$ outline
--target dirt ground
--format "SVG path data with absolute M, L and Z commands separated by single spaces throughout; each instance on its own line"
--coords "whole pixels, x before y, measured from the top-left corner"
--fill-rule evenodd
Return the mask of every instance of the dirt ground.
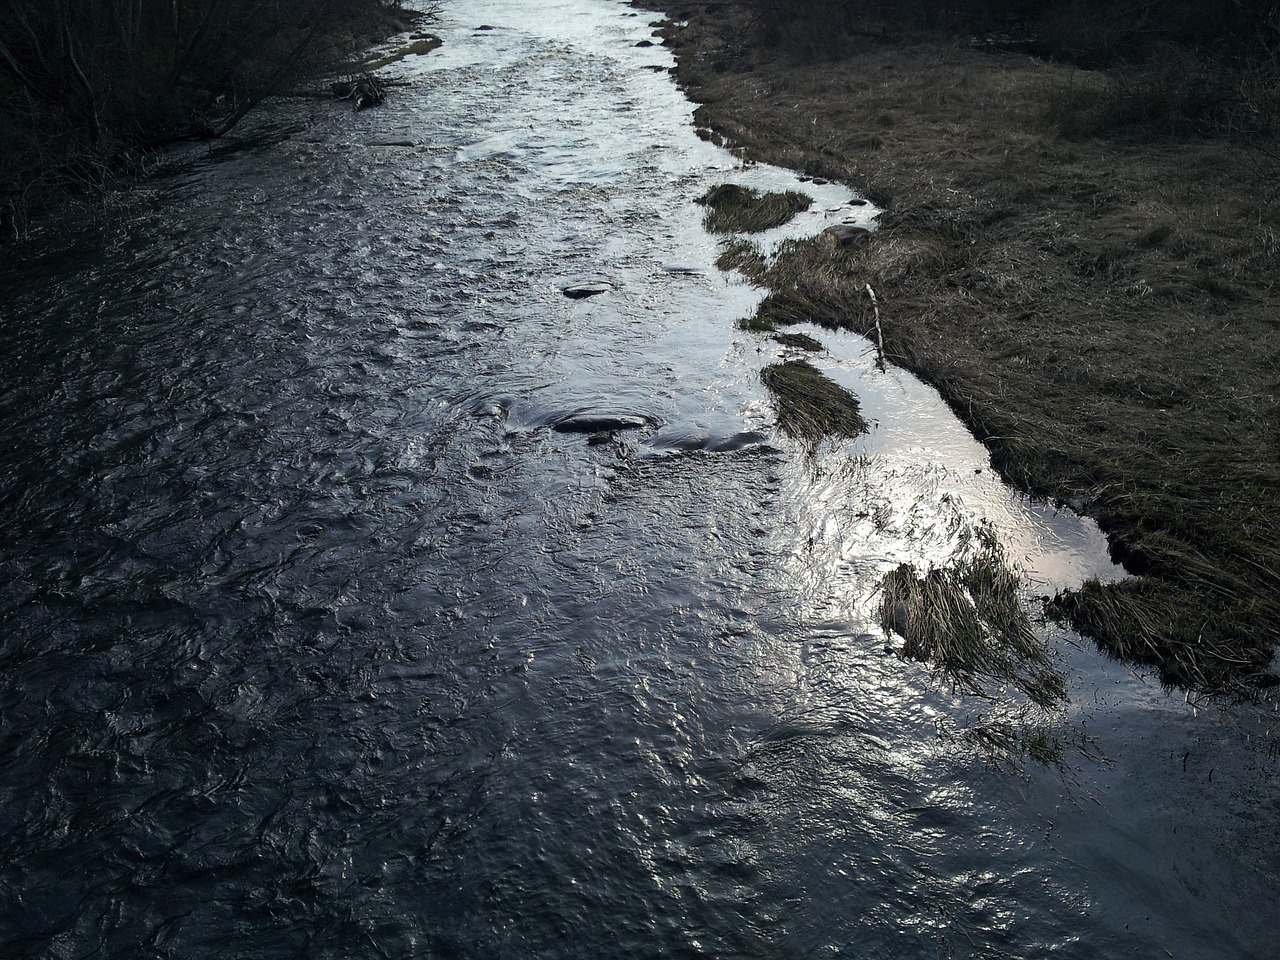
M 1164 682 L 1203 691 L 1245 691 L 1276 682 L 1273 654 L 1280 635 L 1280 314 L 1273 286 L 1280 275 L 1280 176 L 1265 152 L 1223 140 L 1181 140 L 1104 128 L 1097 118 L 1111 86 L 1101 74 L 1012 54 L 978 52 L 960 40 L 855 38 L 820 57 L 767 44 L 723 4 L 674 10 L 661 32 L 678 58 L 678 80 L 699 106 L 695 119 L 708 136 L 757 159 L 845 183 L 883 208 L 878 232 L 844 245 L 826 238 L 796 247 L 767 269 L 739 250 L 736 263 L 787 304 L 786 315 L 866 333 L 875 325 L 866 283 L 877 292 L 887 356 L 934 385 L 991 451 L 996 467 L 1017 486 L 1097 518 L 1133 579 L 1111 585 L 1091 583 L 1048 604 L 1050 615 L 1066 619 L 1116 657 L 1158 666 Z

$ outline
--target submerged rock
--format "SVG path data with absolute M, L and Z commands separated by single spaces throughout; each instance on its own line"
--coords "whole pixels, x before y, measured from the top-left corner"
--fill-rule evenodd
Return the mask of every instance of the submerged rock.
M 593 440 L 596 436 L 605 435 L 606 441 L 611 432 L 639 429 L 649 426 L 651 422 L 647 417 L 637 414 L 580 413 L 569 415 L 552 424 L 554 431 L 562 433 L 579 433 L 592 435 L 592 442 L 605 442 Z
M 826 228 L 823 232 L 833 238 L 837 244 L 844 246 L 850 246 L 861 242 L 873 232 L 865 227 L 853 224 L 839 224 Z
M 611 284 L 603 281 L 596 281 L 569 285 L 561 288 L 561 292 L 567 297 L 574 299 L 582 299 L 610 292 L 613 288 Z

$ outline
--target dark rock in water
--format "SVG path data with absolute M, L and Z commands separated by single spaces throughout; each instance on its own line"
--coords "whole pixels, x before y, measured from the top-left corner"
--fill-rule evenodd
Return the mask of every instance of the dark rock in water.
M 562 294 L 572 299 L 582 299 L 610 292 L 614 288 L 609 284 L 602 281 L 568 285 L 562 288 Z
M 824 233 L 831 236 L 839 245 L 851 245 L 860 242 L 870 235 L 872 231 L 865 227 L 852 224 L 840 224 L 824 229 Z
M 482 24 L 474 29 L 478 32 L 489 31 L 493 31 L 496 27 L 486 24 Z
M 635 44 L 636 47 L 641 48 L 645 48 L 652 47 L 656 44 L 649 40 L 641 40 Z
M 633 414 L 616 414 L 582 413 L 569 415 L 552 424 L 552 428 L 557 432 L 587 434 L 594 436 L 618 431 L 640 429 L 649 426 L 651 421 L 643 415 Z
M 867 200 L 860 198 L 854 198 L 849 201 L 850 206 L 860 207 L 868 204 Z
M 601 431 L 590 435 L 587 439 L 588 446 L 597 446 L 607 444 L 614 440 L 616 435 L 611 431 Z

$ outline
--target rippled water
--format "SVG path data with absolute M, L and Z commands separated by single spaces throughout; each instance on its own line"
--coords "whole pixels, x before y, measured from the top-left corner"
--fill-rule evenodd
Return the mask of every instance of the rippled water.
M 1206 957 L 1272 957 L 1279 913 L 1276 718 L 1272 705 L 1189 707 L 1060 633 L 1053 637 L 1073 681 L 1069 724 L 1087 730 L 1104 761 L 1072 755 L 1069 773 L 995 771 L 954 744 L 954 734 L 985 711 L 886 651 L 871 611 L 875 581 L 897 562 L 942 563 L 981 519 L 992 524 L 1038 594 L 1114 570 L 1093 527 L 1008 493 L 935 395 L 902 373 L 878 374 L 867 342 L 812 329 L 828 350 L 815 362 L 861 398 L 873 432 L 812 459 L 778 433 L 757 373 L 786 350 L 733 327 L 760 294 L 719 272 L 694 199 L 718 181 L 795 187 L 789 173 L 739 164 L 695 136 L 661 48 L 638 47 L 652 18 L 611 0 L 450 0 L 440 50 L 397 66 L 411 85 L 365 114 L 314 101 L 280 102 L 259 119 L 260 139 L 181 156 L 105 216 L 5 267 L 0 639 L 0 944 L 6 957 Z M 801 184 L 819 203 L 783 234 L 874 214 L 836 186 Z M 588 418 L 617 418 L 620 442 L 589 443 Z M 607 293 L 574 301 L 562 287 L 603 281 Z

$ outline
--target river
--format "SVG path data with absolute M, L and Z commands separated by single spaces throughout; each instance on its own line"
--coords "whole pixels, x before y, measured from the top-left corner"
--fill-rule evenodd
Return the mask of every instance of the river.
M 1077 739 L 1062 768 L 998 765 L 964 747 L 963 731 L 1001 705 L 960 694 L 889 650 L 875 618 L 875 584 L 896 563 L 942 564 L 982 522 L 1022 569 L 1029 601 L 1092 576 L 1120 577 L 1095 526 L 1010 492 L 937 396 L 902 371 L 879 372 L 866 340 L 803 327 L 827 348 L 813 362 L 860 398 L 870 433 L 808 454 L 778 430 L 759 370 L 791 349 L 735 327 L 761 293 L 713 266 L 718 250 L 695 199 L 722 181 L 807 191 L 818 202 L 765 244 L 875 215 L 842 188 L 751 165 L 698 138 L 649 23 L 655 18 L 614 0 L 449 0 L 438 28 L 445 46 L 390 68 L 406 82 L 376 111 L 299 98 L 269 104 L 234 143 L 174 151 L 151 177 L 92 216 L 54 225 L 4 265 L 0 581 L 0 953 L 9 958 L 354 958 L 1273 957 L 1280 923 L 1280 771 L 1275 704 L 1196 704 L 1103 657 L 1070 632 L 1042 624 L 1068 678 L 1072 702 L 1057 721 Z M 587 281 L 604 292 L 575 300 L 563 288 Z M 624 427 L 606 444 L 590 434 L 601 423 Z

